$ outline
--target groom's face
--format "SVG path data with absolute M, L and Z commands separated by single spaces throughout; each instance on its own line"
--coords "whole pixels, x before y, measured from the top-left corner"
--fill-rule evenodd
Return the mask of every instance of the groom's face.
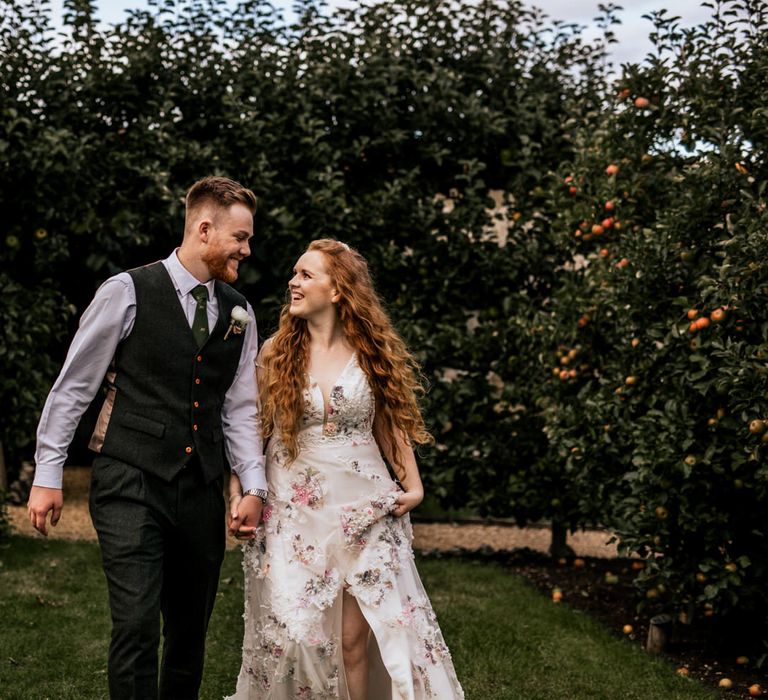
M 217 208 L 213 214 L 204 239 L 205 245 L 201 258 L 208 268 L 212 278 L 231 283 L 238 278 L 239 262 L 250 255 L 249 241 L 253 234 L 253 216 L 248 208 L 244 205 L 237 203 L 227 208 Z

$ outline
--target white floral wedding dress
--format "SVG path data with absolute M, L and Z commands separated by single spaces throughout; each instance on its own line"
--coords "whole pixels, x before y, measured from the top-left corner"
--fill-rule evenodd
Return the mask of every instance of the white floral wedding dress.
M 411 525 L 408 515 L 398 518 L 390 515 L 399 489 L 391 479 L 372 434 L 374 399 L 365 375 L 353 355 L 333 387 L 327 408 L 318 385 L 310 376 L 297 459 L 290 465 L 280 439 L 272 438 L 267 450 L 267 470 L 270 494 L 257 538 L 244 547 L 245 597 L 243 660 L 235 694 L 230 700 L 308 700 L 347 698 L 341 647 L 342 590 L 354 595 L 372 630 L 369 643 L 369 700 L 455 699 L 464 697 L 448 650 L 413 562 Z

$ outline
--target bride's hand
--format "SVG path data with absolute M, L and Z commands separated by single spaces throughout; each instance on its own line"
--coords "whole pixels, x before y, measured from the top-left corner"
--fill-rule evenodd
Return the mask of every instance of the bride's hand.
M 238 540 L 251 540 L 255 538 L 256 526 L 250 522 L 251 518 L 247 517 L 245 519 L 241 507 L 243 500 L 242 494 L 239 491 L 231 493 L 229 503 L 229 510 L 227 520 L 227 528 L 230 535 Z M 244 524 L 247 519 L 248 525 Z
M 423 491 L 419 490 L 401 492 L 397 497 L 396 502 L 396 508 L 391 512 L 394 516 L 399 517 L 410 511 L 421 503 L 424 496 Z

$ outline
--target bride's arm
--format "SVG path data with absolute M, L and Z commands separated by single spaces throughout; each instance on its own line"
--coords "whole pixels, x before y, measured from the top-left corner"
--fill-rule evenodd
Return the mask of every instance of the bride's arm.
M 231 506 L 231 509 L 235 514 L 237 510 L 237 506 L 236 499 L 242 498 L 242 490 L 241 483 L 237 475 L 232 471 L 229 482 L 229 502 Z
M 424 490 L 414 452 L 402 432 L 398 430 L 394 437 L 394 448 L 397 452 L 399 459 L 395 459 L 391 442 L 388 438 L 389 432 L 377 414 L 374 420 L 374 435 L 380 450 L 389 463 L 396 469 L 403 491 L 398 497 L 396 509 L 391 512 L 396 516 L 402 516 L 420 504 L 424 497 Z M 400 471 L 404 469 L 404 475 Z

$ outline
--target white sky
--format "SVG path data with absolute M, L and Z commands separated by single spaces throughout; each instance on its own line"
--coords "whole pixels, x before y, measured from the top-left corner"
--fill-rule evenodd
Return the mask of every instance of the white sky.
M 652 47 L 647 38 L 652 24 L 641 16 L 653 10 L 667 8 L 670 14 L 681 17 L 681 24 L 686 27 L 701 23 L 709 17 L 710 9 L 701 6 L 701 0 L 617 0 L 624 9 L 619 13 L 622 23 L 614 28 L 618 41 L 613 47 L 611 58 L 615 65 L 632 61 L 640 61 Z M 550 17 L 589 26 L 593 24 L 592 19 L 597 13 L 598 0 L 528 0 L 529 4 L 536 5 L 545 11 Z M 121 20 L 126 9 L 146 8 L 146 0 L 96 0 L 101 19 L 107 23 L 115 23 Z M 272 0 L 272 5 L 283 9 L 287 17 L 291 16 L 292 0 Z M 61 17 L 62 0 L 51 0 L 55 17 Z M 329 6 L 350 5 L 353 0 L 329 0 Z

